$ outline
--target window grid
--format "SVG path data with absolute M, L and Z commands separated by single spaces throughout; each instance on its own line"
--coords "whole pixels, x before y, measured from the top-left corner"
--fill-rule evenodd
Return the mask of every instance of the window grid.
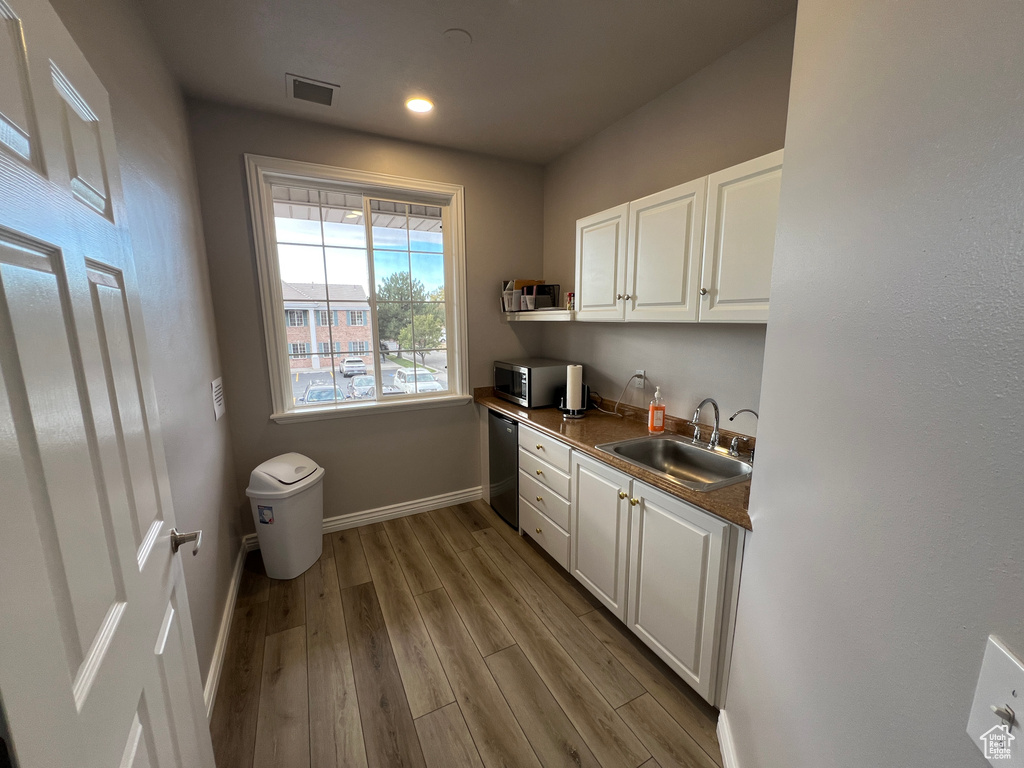
M 303 327 L 307 326 L 307 314 L 306 310 L 286 309 L 286 322 L 289 327 Z

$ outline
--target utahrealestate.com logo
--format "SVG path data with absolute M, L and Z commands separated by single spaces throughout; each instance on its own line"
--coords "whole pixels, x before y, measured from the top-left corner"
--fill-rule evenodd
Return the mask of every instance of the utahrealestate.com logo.
M 1007 760 L 1011 759 L 1012 742 L 1017 738 L 1010 733 L 1010 727 L 1004 723 L 993 727 L 988 731 L 981 735 L 980 739 L 983 743 L 983 754 L 990 761 L 1003 759 Z

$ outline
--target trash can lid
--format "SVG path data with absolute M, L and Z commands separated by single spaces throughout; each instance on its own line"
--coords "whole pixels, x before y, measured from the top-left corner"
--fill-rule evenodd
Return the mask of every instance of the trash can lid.
M 295 486 L 313 475 L 317 474 L 316 480 L 323 474 L 323 470 L 316 462 L 301 454 L 295 453 L 286 453 L 263 462 L 252 471 L 247 495 L 254 496 L 269 494 L 275 496 L 290 495 L 289 491 L 299 491 Z

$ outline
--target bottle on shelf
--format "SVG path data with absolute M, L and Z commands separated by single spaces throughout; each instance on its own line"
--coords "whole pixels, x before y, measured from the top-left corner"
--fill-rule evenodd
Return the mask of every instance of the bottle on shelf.
M 654 398 L 651 402 L 649 408 L 649 422 L 648 426 L 650 434 L 659 434 L 665 432 L 665 412 L 666 408 L 660 393 L 660 386 L 656 386 Z

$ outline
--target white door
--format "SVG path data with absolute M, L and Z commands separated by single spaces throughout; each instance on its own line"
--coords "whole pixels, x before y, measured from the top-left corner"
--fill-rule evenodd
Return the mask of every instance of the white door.
M 769 298 L 783 160 L 783 149 L 709 175 L 701 286 L 703 291 L 700 312 L 700 321 L 735 322 L 767 322 Z
M 43 0 L 0 0 L 0 355 L 0 584 L 0 695 L 12 738 L 15 763 L 23 768 L 146 766 L 153 768 L 213 768 L 213 758 L 180 559 L 191 547 L 172 557 L 169 532 L 174 523 L 127 232 L 107 95 L 50 6 Z
M 626 321 L 698 321 L 699 286 L 707 177 L 698 179 L 629 203 L 626 285 Z
M 627 563 L 630 510 L 630 478 L 616 469 L 573 452 L 572 461 L 573 496 L 570 521 L 570 572 L 579 580 L 611 611 L 620 619 L 625 619 Z
M 632 511 L 629 581 L 630 591 L 627 625 L 706 700 L 713 702 L 727 564 L 725 554 L 730 527 L 726 522 L 639 481 L 634 481 L 633 494 L 640 502 Z
M 624 287 L 625 283 L 628 204 L 623 204 L 576 221 L 576 320 L 623 320 L 625 310 Z

